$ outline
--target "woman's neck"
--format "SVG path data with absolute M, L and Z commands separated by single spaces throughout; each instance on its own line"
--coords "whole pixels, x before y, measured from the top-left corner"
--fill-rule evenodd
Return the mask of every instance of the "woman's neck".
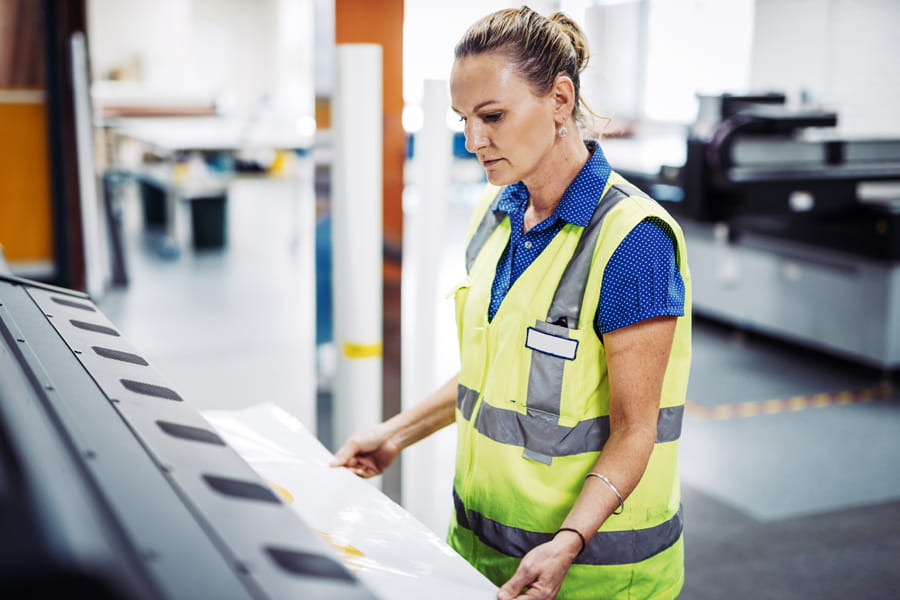
M 557 139 L 558 146 L 553 154 L 553 159 L 547 163 L 547 168 L 542 170 L 544 174 L 535 181 L 524 181 L 529 193 L 529 205 L 527 211 L 531 213 L 533 225 L 547 218 L 555 209 L 566 190 L 587 162 L 590 154 L 584 143 L 577 134 L 570 137 Z

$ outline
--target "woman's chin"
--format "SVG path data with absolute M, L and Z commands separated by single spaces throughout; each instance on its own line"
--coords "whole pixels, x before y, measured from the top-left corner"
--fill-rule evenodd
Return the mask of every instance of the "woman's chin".
M 489 183 L 496 186 L 502 186 L 509 185 L 517 181 L 512 178 L 508 172 L 504 172 L 498 169 L 486 168 L 485 171 L 486 177 Z

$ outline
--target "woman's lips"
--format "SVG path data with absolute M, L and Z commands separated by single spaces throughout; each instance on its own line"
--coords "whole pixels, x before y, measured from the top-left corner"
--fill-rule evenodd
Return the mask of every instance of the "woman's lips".
M 494 166 L 495 164 L 499 163 L 501 159 L 493 159 L 489 160 L 483 160 L 482 163 L 483 167 L 487 168 L 488 167 Z

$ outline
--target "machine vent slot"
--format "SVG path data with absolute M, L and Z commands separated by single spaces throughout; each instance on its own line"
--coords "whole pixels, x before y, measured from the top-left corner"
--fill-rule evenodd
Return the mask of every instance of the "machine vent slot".
M 322 555 L 271 547 L 267 547 L 266 551 L 278 566 L 292 574 L 335 579 L 348 582 L 356 582 L 343 565 L 332 559 Z
M 74 326 L 81 329 L 93 332 L 119 337 L 121 335 L 114 329 L 102 325 L 73 319 L 69 322 Z
M 225 446 L 224 440 L 213 432 L 205 429 L 166 421 L 156 421 L 157 425 L 166 433 L 172 436 L 193 441 Z
M 184 400 L 174 391 L 169 388 L 152 384 L 126 379 L 120 379 L 123 386 L 130 391 L 140 394 L 176 401 Z
M 93 346 L 92 349 L 100 356 L 107 358 L 121 361 L 143 366 L 149 366 L 149 363 L 145 359 L 138 355 L 105 347 Z
M 96 312 L 96 309 L 90 305 L 77 302 L 63 298 L 55 297 L 51 297 L 52 301 L 64 306 L 70 307 L 92 312 Z
M 203 475 L 204 480 L 211 488 L 220 493 L 228 496 L 273 503 L 280 504 L 280 501 L 272 491 L 262 485 L 252 482 L 210 475 Z

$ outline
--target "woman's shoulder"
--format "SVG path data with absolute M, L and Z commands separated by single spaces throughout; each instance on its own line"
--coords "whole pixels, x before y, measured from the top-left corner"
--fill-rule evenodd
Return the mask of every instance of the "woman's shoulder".
M 626 178 L 616 171 L 612 171 L 608 180 L 609 186 L 616 187 L 627 195 L 628 203 L 624 205 L 630 210 L 637 213 L 635 223 L 650 219 L 657 219 L 667 223 L 670 227 L 677 228 L 677 222 L 667 210 L 645 190 L 633 184 Z

